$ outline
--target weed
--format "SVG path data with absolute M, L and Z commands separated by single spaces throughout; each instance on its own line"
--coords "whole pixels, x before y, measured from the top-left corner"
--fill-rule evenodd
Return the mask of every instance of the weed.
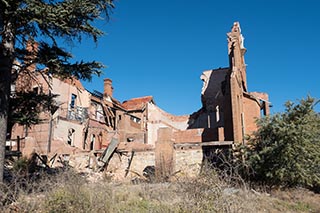
M 174 212 L 269 212 L 319 212 L 318 204 L 320 199 L 319 195 L 306 191 L 301 192 L 296 189 L 292 191 L 276 191 L 272 195 L 248 189 L 247 185 L 230 184 L 231 177 L 225 176 L 220 176 L 218 171 L 211 168 L 203 168 L 201 173 L 198 177 L 190 178 L 181 178 L 171 182 L 129 184 L 131 183 L 114 183 L 105 181 L 90 183 L 81 175 L 69 170 L 50 173 L 39 173 L 37 181 L 33 178 L 20 178 L 7 185 L 1 185 L 2 212 L 77 212 Z M 17 184 L 18 180 L 24 182 L 24 184 Z

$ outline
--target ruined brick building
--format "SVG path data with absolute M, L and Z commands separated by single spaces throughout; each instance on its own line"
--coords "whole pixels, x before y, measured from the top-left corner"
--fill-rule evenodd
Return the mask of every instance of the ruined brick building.
M 246 51 L 239 23 L 235 22 L 232 27 L 231 32 L 227 33 L 228 45 L 229 67 L 205 71 L 201 75 L 203 86 L 201 93 L 202 108 L 190 115 L 178 116 L 172 115 L 164 111 L 157 106 L 152 96 L 146 96 L 127 100 L 122 103 L 113 97 L 112 79 L 104 79 L 104 91 L 87 91 L 78 79 L 60 79 L 55 77 L 39 75 L 35 70 L 35 65 L 31 63 L 28 72 L 33 72 L 34 78 L 29 80 L 27 75 L 22 75 L 16 80 L 15 90 L 21 90 L 25 89 L 48 94 L 58 94 L 56 99 L 57 107 L 55 111 L 44 111 L 41 115 L 43 122 L 26 129 L 22 126 L 16 125 L 13 129 L 12 138 L 21 137 L 21 150 L 25 155 L 35 152 L 51 156 L 58 153 L 65 155 L 82 152 L 93 152 L 100 153 L 113 147 L 111 151 L 126 152 L 136 156 L 136 170 L 142 171 L 146 166 L 157 166 L 157 159 L 163 159 L 159 165 L 166 165 L 171 171 L 181 169 L 181 165 L 195 164 L 202 161 L 202 147 L 219 147 L 230 146 L 234 143 L 245 143 L 245 137 L 257 129 L 255 120 L 261 116 L 269 114 L 269 102 L 267 93 L 249 92 L 246 79 L 246 66 L 244 58 Z M 121 167 L 123 171 L 128 170 L 127 165 L 122 165 L 124 161 L 115 162 L 111 159 L 110 164 L 115 166 L 108 169 Z M 125 156 L 131 159 L 130 154 Z
M 246 79 L 246 66 L 244 58 L 246 51 L 244 44 L 244 39 L 242 35 L 239 23 L 235 22 L 231 30 L 227 35 L 228 43 L 229 67 L 216 69 L 203 72 L 201 78 L 203 81 L 203 86 L 201 94 L 203 108 L 190 116 L 190 124 L 189 128 L 204 128 L 208 129 L 206 134 L 203 140 L 218 141 L 224 141 L 245 142 L 245 136 L 251 134 L 256 128 L 255 120 L 261 116 L 269 114 L 269 103 L 267 93 L 249 92 Z

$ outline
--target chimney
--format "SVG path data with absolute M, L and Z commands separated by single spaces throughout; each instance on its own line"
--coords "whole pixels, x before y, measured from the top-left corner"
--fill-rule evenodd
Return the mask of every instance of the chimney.
M 104 97 L 112 97 L 113 93 L 112 80 L 107 78 L 105 78 L 104 81 Z
M 26 48 L 27 53 L 26 55 L 24 63 L 28 66 L 26 66 L 27 71 L 32 72 L 36 70 L 36 65 L 35 61 L 36 57 L 37 57 L 39 44 L 33 40 L 28 39 L 30 40 L 27 41 Z

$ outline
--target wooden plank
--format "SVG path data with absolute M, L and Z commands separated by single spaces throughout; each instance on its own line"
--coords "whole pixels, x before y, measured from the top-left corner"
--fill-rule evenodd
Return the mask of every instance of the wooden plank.
M 158 131 L 158 137 L 156 142 L 155 143 L 155 170 L 156 178 L 161 181 L 163 180 L 167 180 L 173 172 L 174 170 L 174 149 L 172 137 L 173 136 L 173 132 L 171 128 L 165 127 L 167 128 L 159 128 Z
M 13 151 L 5 150 L 5 158 L 14 156 L 19 157 L 23 156 L 21 155 L 23 154 L 19 151 Z
M 212 141 L 208 142 L 200 142 L 192 143 L 194 142 L 188 143 L 175 143 L 174 146 L 175 148 L 189 146 L 200 146 L 198 147 L 205 146 L 218 146 L 231 145 L 235 142 L 231 141 Z
M 108 163 L 109 160 L 111 156 L 117 147 L 118 145 L 118 139 L 112 138 L 112 139 L 109 145 L 106 149 L 104 153 L 103 153 L 101 157 L 101 161 L 105 163 L 105 164 Z

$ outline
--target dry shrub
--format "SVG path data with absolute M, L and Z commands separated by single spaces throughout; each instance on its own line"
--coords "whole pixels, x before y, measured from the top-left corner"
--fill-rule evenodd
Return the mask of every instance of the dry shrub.
M 66 186 L 57 188 L 46 195 L 46 199 L 43 203 L 41 209 L 45 212 L 170 212 L 172 206 L 165 204 L 158 200 L 159 197 L 154 195 L 153 188 L 148 184 L 135 185 L 127 184 L 116 185 L 102 182 L 103 183 L 85 184 L 80 186 L 75 183 L 70 183 Z M 170 194 L 165 195 L 169 198 Z M 164 193 L 159 187 L 158 189 Z
M 56 188 L 60 186 L 64 186 L 66 183 L 71 182 L 71 180 L 80 179 L 84 182 L 83 178 L 71 170 L 67 169 L 61 170 L 62 169 L 57 169 L 35 168 L 33 164 L 28 159 L 22 158 L 13 163 L 10 170 L 7 171 L 6 182 L 0 185 L 0 211 L 8 211 L 8 206 L 10 207 L 14 206 L 18 209 L 29 210 L 28 212 L 32 211 L 38 208 L 42 201 L 44 197 L 45 193 L 49 192 Z
M 218 171 L 208 166 L 204 166 L 201 173 L 198 177 L 194 178 L 190 178 L 178 181 L 179 187 L 179 194 L 184 195 L 183 200 L 180 204 L 182 210 L 189 212 L 238 212 L 244 210 L 248 203 L 244 204 L 238 201 L 240 194 L 247 190 L 244 188 L 236 188 L 228 183 L 231 177 L 223 176 L 225 177 L 220 176 Z M 250 205 L 251 209 L 255 207 Z
M 230 173 L 221 176 L 221 173 L 209 167 L 204 167 L 200 175 L 195 178 L 181 178 L 172 182 L 131 184 L 129 183 L 115 183 L 104 181 L 93 183 L 86 181 L 83 177 L 83 175 L 77 174 L 70 170 L 58 173 L 43 175 L 39 181 L 31 183 L 27 190 L 23 190 L 15 195 L 15 202 L 10 205 L 7 205 L 1 210 L 9 212 L 90 212 L 144 212 L 316 212 L 320 209 L 314 206 L 319 202 L 319 198 L 311 194 L 313 200 L 300 197 L 292 192 L 290 196 L 278 192 L 275 196 L 260 192 L 257 192 L 250 189 L 240 181 L 236 184 L 231 184 L 231 181 L 239 177 L 229 177 Z
M 295 189 L 277 190 L 273 190 L 271 193 L 272 197 L 276 198 L 283 202 L 279 204 L 283 204 L 285 208 L 295 212 L 320 212 L 320 194 L 317 194 L 309 190 L 301 188 L 297 188 Z
M 88 210 L 99 210 L 99 206 L 96 205 L 104 202 L 104 198 L 108 199 L 108 196 L 104 196 L 103 199 L 95 194 L 93 189 L 88 188 L 82 185 L 75 184 L 71 184 L 55 189 L 47 195 L 44 204 L 43 209 L 48 212 L 88 212 Z

